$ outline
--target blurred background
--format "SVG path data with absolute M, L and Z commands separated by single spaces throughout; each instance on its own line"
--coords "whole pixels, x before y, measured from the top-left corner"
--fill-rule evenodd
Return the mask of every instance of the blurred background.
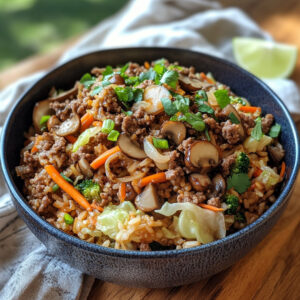
M 0 71 L 11 66 L 17 62 L 35 54 L 39 54 L 46 53 L 55 49 L 64 42 L 68 40 L 74 40 L 94 25 L 117 11 L 127 3 L 127 0 L 34 0 L 0 0 Z

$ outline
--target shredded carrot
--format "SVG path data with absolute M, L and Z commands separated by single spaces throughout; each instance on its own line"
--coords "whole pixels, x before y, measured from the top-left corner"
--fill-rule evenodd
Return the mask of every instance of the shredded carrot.
M 122 182 L 119 187 L 119 198 L 120 202 L 124 202 L 124 201 L 126 197 L 126 184 L 123 182 Z
M 158 173 L 145 177 L 141 179 L 140 180 L 138 184 L 141 189 L 143 187 L 150 183 L 159 183 L 164 182 L 166 181 L 166 177 L 165 172 L 161 172 L 159 173 Z
M 258 111 L 261 112 L 261 108 L 260 107 L 250 106 L 241 106 L 240 109 L 240 111 L 247 113 L 254 113 Z
M 74 144 L 76 142 L 77 138 L 76 137 L 72 135 L 69 135 L 64 137 L 71 143 Z
M 91 206 L 84 196 L 76 189 L 69 183 L 63 178 L 53 165 L 47 165 L 44 167 L 46 171 L 55 183 L 64 191 L 75 201 L 81 206 L 87 210 L 91 210 Z
M 90 164 L 90 166 L 94 169 L 96 169 L 103 165 L 108 158 L 108 157 L 117 152 L 120 151 L 119 145 L 114 147 L 108 150 L 103 153 Z
M 280 177 L 283 178 L 285 173 L 286 167 L 286 166 L 285 162 L 282 162 L 280 174 Z
M 103 207 L 100 206 L 93 203 L 91 204 L 91 208 L 96 209 L 101 212 L 104 210 Z
M 216 212 L 221 212 L 225 210 L 223 208 L 219 208 L 214 206 L 202 203 L 200 203 L 199 206 L 205 209 L 206 209 Z
M 37 146 L 41 140 L 42 138 L 41 136 L 37 136 L 35 139 L 35 142 L 32 148 L 31 149 L 31 153 L 33 154 L 37 152 L 38 150 Z
M 103 123 L 100 121 L 93 121 L 92 125 L 96 127 L 97 126 L 102 127 Z
M 81 127 L 80 132 L 83 132 L 84 131 L 93 123 L 94 119 L 93 115 L 90 113 L 86 113 L 81 119 Z
M 150 68 L 150 65 L 148 61 L 145 61 L 144 66 L 147 70 L 148 69 Z
M 262 172 L 262 170 L 258 168 L 256 168 L 253 174 L 253 177 L 258 177 Z
M 133 180 L 132 180 L 131 184 L 135 192 L 139 195 L 142 191 L 142 190 L 139 186 L 139 180 L 137 179 Z
M 207 76 L 205 73 L 201 72 L 200 75 L 202 78 L 203 79 L 207 81 L 207 82 L 211 84 L 215 84 L 215 82 L 211 79 L 208 77 Z

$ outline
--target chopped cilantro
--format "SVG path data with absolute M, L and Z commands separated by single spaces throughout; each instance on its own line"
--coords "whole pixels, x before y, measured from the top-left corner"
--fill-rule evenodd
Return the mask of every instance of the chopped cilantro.
M 207 127 L 205 130 L 205 134 L 208 141 L 211 141 L 211 137 L 210 137 Z
M 127 75 L 125 73 L 129 66 L 129 63 L 125 64 L 122 68 L 121 66 L 120 72 L 120 74 L 122 77 L 126 77 Z
M 177 94 L 173 97 L 175 97 L 175 101 L 173 102 L 177 110 L 178 111 L 184 113 L 188 112 L 189 108 L 189 98 L 184 97 L 180 95 Z
M 218 104 L 222 109 L 226 107 L 229 103 L 230 105 L 230 99 L 228 95 L 228 91 L 224 89 L 220 90 L 218 90 L 214 92 L 214 94 L 218 103 Z
M 106 67 L 103 73 L 101 74 L 104 76 L 105 76 L 109 75 L 113 73 L 113 68 L 109 65 L 107 66 Z
M 191 125 L 193 129 L 198 130 L 196 131 L 201 131 L 205 130 L 205 124 L 201 117 L 200 113 L 195 114 L 188 112 L 184 114 L 184 115 L 186 119 L 185 121 Z
M 176 88 L 177 83 L 179 75 L 177 71 L 171 70 L 169 70 L 165 72 L 160 80 L 160 83 L 164 83 L 168 85 L 172 88 Z
M 159 59 L 153 62 L 156 64 L 165 65 L 166 61 L 166 59 L 164 58 L 160 58 L 162 59 Z
M 134 85 L 139 84 L 139 78 L 138 76 L 134 76 L 132 77 L 126 78 L 125 80 L 125 84 L 128 85 Z
M 183 67 L 178 65 L 177 65 L 169 65 L 168 69 L 171 70 L 180 70 L 178 71 L 183 70 Z
M 196 93 L 195 98 L 196 102 L 200 100 L 203 101 L 207 102 L 208 100 L 208 98 L 206 92 L 204 90 L 200 90 Z
M 162 98 L 161 101 L 163 105 L 164 109 L 166 113 L 166 114 L 170 115 L 170 116 L 175 114 L 177 111 L 177 109 L 174 103 L 168 98 Z
M 95 86 L 91 93 L 91 96 L 95 96 L 95 95 L 100 93 L 103 89 L 103 87 L 101 86 L 97 86 L 96 88 Z
M 250 187 L 251 183 L 251 182 L 247 174 L 245 173 L 241 173 L 237 174 L 234 174 L 227 179 L 227 189 L 233 188 L 240 194 L 244 193 Z
M 281 129 L 281 125 L 277 123 L 276 124 L 272 126 L 269 132 L 269 136 L 273 138 L 277 138 L 279 136 Z
M 147 72 L 142 72 L 139 76 L 140 83 L 141 82 L 143 82 L 145 80 L 155 80 L 156 74 L 156 72 L 152 69 L 154 68 L 150 68 Z
M 155 64 L 153 69 L 154 69 L 155 72 L 159 75 L 160 75 L 160 77 L 165 73 L 167 69 L 166 68 L 163 64 Z
M 118 100 L 122 101 L 123 103 L 132 102 L 130 101 L 138 102 L 142 100 L 143 96 L 143 90 L 129 87 L 116 87 L 115 89 L 116 95 L 117 93 Z
M 214 114 L 214 111 L 209 105 L 205 104 L 199 104 L 198 106 L 198 110 L 203 113 Z
M 251 132 L 251 136 L 256 140 L 258 141 L 262 138 L 263 134 L 262 129 L 262 122 L 261 117 L 258 117 L 255 121 L 256 125 L 255 126 Z
M 233 124 L 240 124 L 240 121 L 239 120 L 233 112 L 230 112 L 229 117 L 229 118 Z
M 85 74 L 81 77 L 80 82 L 81 83 L 83 84 L 85 88 L 88 88 L 95 83 L 96 78 L 92 76 L 90 75 L 92 74 L 87 73 Z

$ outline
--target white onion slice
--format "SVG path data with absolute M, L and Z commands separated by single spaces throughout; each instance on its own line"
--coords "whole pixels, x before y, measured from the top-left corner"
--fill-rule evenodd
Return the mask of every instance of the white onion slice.
M 147 156 L 157 163 L 164 164 L 169 162 L 170 160 L 170 156 L 161 154 L 154 146 L 152 143 L 151 137 L 146 137 L 144 140 L 144 150 Z

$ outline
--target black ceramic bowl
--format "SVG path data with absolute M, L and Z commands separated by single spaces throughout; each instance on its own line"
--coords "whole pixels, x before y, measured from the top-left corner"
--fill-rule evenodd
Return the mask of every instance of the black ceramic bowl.
M 283 211 L 291 194 L 298 170 L 299 160 L 299 149 L 297 133 L 290 115 L 281 100 L 260 80 L 235 65 L 221 59 L 196 52 L 186 50 L 167 48 L 129 48 L 99 51 L 75 59 L 51 71 L 24 93 L 17 102 L 7 119 L 2 133 L 1 146 L 1 156 L 2 170 L 17 210 L 33 233 L 45 244 L 49 251 L 64 261 L 88 274 L 103 280 L 125 285 L 149 287 L 168 287 L 191 283 L 212 275 L 228 267 L 234 263 L 260 242 L 271 229 Z M 23 133 L 32 123 L 31 116 L 34 104 L 38 101 L 47 97 L 49 91 L 52 86 L 64 89 L 70 88 L 76 80 L 95 66 L 116 65 L 131 61 L 142 63 L 146 60 L 150 61 L 163 57 L 176 62 L 186 66 L 194 65 L 197 70 L 206 72 L 211 71 L 217 80 L 230 86 L 235 93 L 249 99 L 253 105 L 261 106 L 264 113 L 272 113 L 282 126 L 281 140 L 286 151 L 286 177 L 279 196 L 275 203 L 255 222 L 240 231 L 215 242 L 198 247 L 188 249 L 151 252 L 128 251 L 111 249 L 92 244 L 71 236 L 53 227 L 37 215 L 27 203 L 22 193 L 22 181 L 16 176 L 15 169 L 19 162 L 19 154 L 24 142 Z

